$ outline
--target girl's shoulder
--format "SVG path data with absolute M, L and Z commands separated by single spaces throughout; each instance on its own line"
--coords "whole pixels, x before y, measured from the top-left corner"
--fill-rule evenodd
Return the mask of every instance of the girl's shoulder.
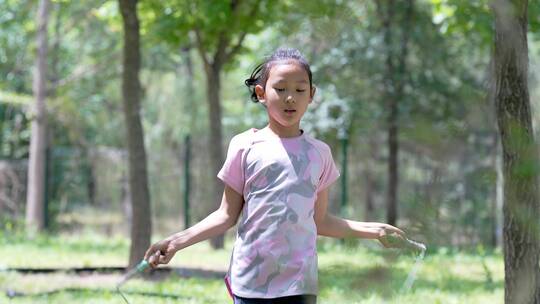
M 258 142 L 262 142 L 279 138 L 274 135 L 269 135 L 271 134 L 266 128 L 260 129 L 255 128 L 251 128 L 237 134 L 231 139 L 231 143 L 243 145 L 250 145 L 254 144 Z
M 258 130 L 254 128 L 251 128 L 247 130 L 237 134 L 234 136 L 232 138 L 229 145 L 231 146 L 242 147 L 249 146 L 253 141 L 253 139 L 255 135 Z
M 324 155 L 325 154 L 331 153 L 331 149 L 329 145 L 323 141 L 316 138 L 308 134 L 305 135 L 306 140 L 312 144 L 315 148 L 317 150 L 322 154 Z
M 233 136 L 232 140 L 241 140 L 243 139 L 252 137 L 258 130 L 255 128 L 251 128 L 244 131 Z

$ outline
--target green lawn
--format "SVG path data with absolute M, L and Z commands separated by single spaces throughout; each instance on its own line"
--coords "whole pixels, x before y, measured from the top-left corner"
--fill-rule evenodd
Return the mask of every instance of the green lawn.
M 500 253 L 483 255 L 457 252 L 449 253 L 442 250 L 428 253 L 420 266 L 412 290 L 402 290 L 403 285 L 414 264 L 414 257 L 391 250 L 382 249 L 373 242 L 362 242 L 355 248 L 341 246 L 336 243 L 321 239 L 319 251 L 320 286 L 319 303 L 488 303 L 492 304 L 503 303 L 504 281 L 503 261 Z M 94 235 L 73 236 L 41 237 L 31 240 L 18 236 L 1 236 L 0 241 L 0 268 L 13 267 L 64 267 L 101 266 L 123 266 L 128 258 L 128 240 Z M 121 274 L 95 274 L 79 275 L 64 273 L 24 275 L 12 272 L 0 271 L 0 303 L 125 303 L 115 289 L 115 285 Z M 134 279 L 126 284 L 122 289 L 131 303 L 231 303 L 222 279 L 184 278 L 172 275 L 166 278 L 146 280 Z M 225 271 L 228 265 L 230 248 L 213 252 L 205 242 L 191 247 L 178 253 L 171 263 L 172 266 L 198 268 Z M 25 293 L 29 296 L 8 298 L 6 290 Z

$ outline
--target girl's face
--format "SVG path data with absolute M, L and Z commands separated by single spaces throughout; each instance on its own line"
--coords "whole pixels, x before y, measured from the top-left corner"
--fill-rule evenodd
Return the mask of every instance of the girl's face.
M 255 86 L 255 91 L 261 103 L 265 105 L 268 115 L 270 128 L 278 135 L 284 137 L 291 137 L 300 135 L 300 121 L 303 116 L 315 93 L 315 86 L 311 89 L 308 75 L 306 70 L 299 64 L 293 61 L 275 64 L 270 70 L 265 88 L 259 85 Z

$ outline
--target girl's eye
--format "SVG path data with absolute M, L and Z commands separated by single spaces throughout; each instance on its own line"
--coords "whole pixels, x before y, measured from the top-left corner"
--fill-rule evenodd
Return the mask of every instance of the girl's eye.
M 297 92 L 304 92 L 307 90 L 303 89 L 298 89 Z
M 285 89 L 283 88 L 275 88 L 276 91 L 281 92 L 285 91 Z

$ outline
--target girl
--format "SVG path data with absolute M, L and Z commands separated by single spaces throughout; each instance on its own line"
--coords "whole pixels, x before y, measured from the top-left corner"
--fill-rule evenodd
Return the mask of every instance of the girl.
M 177 251 L 196 243 L 221 234 L 236 224 L 239 218 L 238 230 L 226 283 L 236 304 L 269 303 L 316 303 L 317 288 L 317 260 L 316 243 L 317 235 L 339 238 L 354 237 L 379 240 L 385 247 L 395 246 L 387 241 L 387 235 L 392 234 L 404 239 L 404 231 L 387 224 L 346 220 L 327 213 L 328 197 L 328 188 L 339 176 L 329 146 L 305 133 L 300 127 L 301 119 L 313 99 L 316 89 L 313 85 L 310 67 L 300 52 L 294 49 L 279 49 L 256 68 L 245 82 L 251 93 L 251 99 L 262 104 L 266 109 L 268 116 L 268 125 L 261 130 L 251 129 L 237 135 L 231 140 L 225 162 L 217 176 L 224 182 L 224 191 L 220 208 L 197 224 L 152 245 L 147 251 L 145 257 L 153 267 L 168 263 Z

